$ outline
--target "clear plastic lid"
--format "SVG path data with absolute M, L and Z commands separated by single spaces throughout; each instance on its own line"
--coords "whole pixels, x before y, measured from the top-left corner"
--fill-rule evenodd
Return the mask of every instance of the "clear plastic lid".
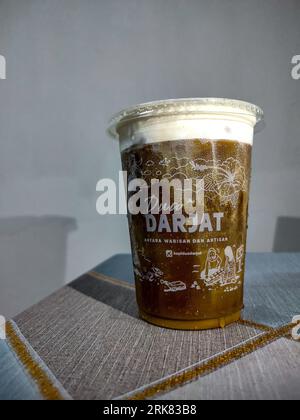
M 124 125 L 152 118 L 169 117 L 175 117 L 187 119 L 223 119 L 244 122 L 254 127 L 260 122 L 262 122 L 264 114 L 261 108 L 253 104 L 238 100 L 219 98 L 191 98 L 187 99 L 165 100 L 146 103 L 125 109 L 112 118 L 109 125 L 108 131 L 112 137 L 118 137 L 119 129 Z

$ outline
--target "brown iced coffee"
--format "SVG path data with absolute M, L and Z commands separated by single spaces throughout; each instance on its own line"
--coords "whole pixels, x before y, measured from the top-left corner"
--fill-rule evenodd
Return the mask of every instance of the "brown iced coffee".
M 190 100 L 167 101 L 143 105 L 125 112 L 118 117 L 113 128 L 119 136 L 121 148 L 123 168 L 128 174 L 128 183 L 135 179 L 141 180 L 150 187 L 156 181 L 181 182 L 184 187 L 186 180 L 201 181 L 203 192 L 203 212 L 194 222 L 188 212 L 175 207 L 176 182 L 173 187 L 167 207 L 163 203 L 153 211 L 150 192 L 147 211 L 128 213 L 138 304 L 142 318 L 159 326 L 178 329 L 201 329 L 222 327 L 239 319 L 243 308 L 243 298 L 246 240 L 251 159 L 254 126 L 262 117 L 262 111 L 253 105 L 238 101 L 215 99 L 194 99 Z M 136 192 L 130 189 L 128 199 Z M 161 190 L 157 199 L 162 198 Z

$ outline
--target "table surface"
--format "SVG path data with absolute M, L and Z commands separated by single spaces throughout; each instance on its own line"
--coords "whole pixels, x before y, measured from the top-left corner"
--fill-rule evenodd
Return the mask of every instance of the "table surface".
M 300 399 L 300 343 L 291 338 L 293 316 L 300 315 L 300 254 L 248 254 L 247 261 L 244 320 L 223 329 L 204 331 L 178 331 L 162 329 L 139 320 L 136 305 L 131 255 L 116 255 L 93 270 L 16 317 L 15 321 L 24 336 L 69 394 L 76 399 L 120 399 L 124 398 L 175 399 Z

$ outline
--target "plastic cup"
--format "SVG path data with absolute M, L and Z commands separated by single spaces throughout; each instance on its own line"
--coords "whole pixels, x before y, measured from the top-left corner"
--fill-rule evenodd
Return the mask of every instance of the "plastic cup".
M 177 329 L 206 329 L 223 327 L 240 319 L 243 306 L 243 297 L 250 175 L 254 129 L 263 119 L 263 111 L 258 107 L 243 101 L 211 98 L 199 98 L 162 101 L 144 104 L 125 110 L 113 118 L 109 130 L 111 134 L 119 139 L 124 171 L 128 173 L 129 201 L 146 187 L 134 191 L 132 186 L 142 182 L 148 186 L 148 213 L 132 213 L 131 206 L 128 215 L 138 304 L 141 317 L 148 322 L 163 327 Z M 171 191 L 171 201 L 167 207 L 160 205 L 153 206 L 151 185 L 166 180 L 171 183 L 181 181 L 183 186 L 181 194 L 188 193 L 184 181 L 201 182 L 203 195 L 203 211 L 200 217 L 192 221 L 191 214 L 172 206 L 176 201 L 174 187 Z M 159 198 L 163 194 L 159 188 Z M 192 186 L 191 195 L 195 192 Z

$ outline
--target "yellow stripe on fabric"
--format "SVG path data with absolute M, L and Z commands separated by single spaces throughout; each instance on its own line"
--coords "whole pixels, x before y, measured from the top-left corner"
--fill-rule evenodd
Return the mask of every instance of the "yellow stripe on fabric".
M 273 329 L 265 333 L 259 337 L 226 352 L 221 355 L 215 357 L 208 361 L 182 373 L 176 374 L 169 378 L 159 383 L 149 387 L 129 397 L 130 400 L 140 400 L 152 398 L 161 393 L 167 392 L 194 380 L 200 377 L 208 374 L 232 362 L 242 358 L 248 355 L 278 339 L 286 336 L 294 325 L 289 324 L 278 329 Z
M 28 373 L 37 385 L 39 389 L 41 395 L 44 399 L 49 400 L 64 400 L 59 390 L 54 386 L 52 382 L 44 371 L 34 359 L 28 350 L 28 349 L 19 336 L 15 331 L 14 327 L 12 323 L 8 321 L 6 324 L 6 330 L 7 338 L 12 348 Z
M 131 290 L 135 290 L 135 286 L 128 283 L 128 282 L 116 279 L 102 274 L 96 273 L 98 272 L 90 271 L 92 272 L 88 272 L 87 275 L 96 279 L 100 280 L 105 281 L 112 284 L 117 286 L 121 286 Z

